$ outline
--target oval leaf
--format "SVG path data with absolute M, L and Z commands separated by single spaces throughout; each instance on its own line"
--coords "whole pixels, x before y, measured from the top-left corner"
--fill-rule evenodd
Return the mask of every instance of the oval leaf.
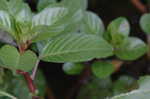
M 117 52 L 115 52 L 117 57 L 123 60 L 135 60 L 145 54 L 147 50 L 147 46 L 146 45 L 143 41 L 139 39 L 134 37 L 129 37 L 131 38 L 128 38 L 127 42 L 123 44 L 120 48 L 115 51 Z
M 150 33 L 150 14 L 145 14 L 141 17 L 140 21 L 140 25 L 143 31 L 147 33 Z
M 78 34 L 79 33 L 75 34 L 69 34 L 60 36 L 51 41 L 51 42 L 47 44 L 42 53 L 40 56 L 42 60 L 52 62 L 78 62 L 90 60 L 94 58 L 102 58 L 107 57 L 111 55 L 112 55 L 112 50 L 113 50 L 112 46 L 108 44 L 105 40 L 94 35 Z
M 96 34 L 102 36 L 104 31 L 104 25 L 102 21 L 99 17 L 100 16 L 98 16 L 95 14 L 91 12 L 87 12 L 86 11 L 85 16 L 83 19 L 83 23 L 81 28 L 81 32 L 82 31 L 85 33 L 92 34 Z
M 113 21 L 108 25 L 107 32 L 105 33 L 105 37 L 109 37 L 107 38 L 109 42 L 111 42 L 114 46 L 118 46 L 124 42 L 124 41 L 128 36 L 130 31 L 130 27 L 128 22 L 126 18 L 122 17 L 118 18 Z
M 80 63 L 66 63 L 63 65 L 63 69 L 66 74 L 71 75 L 76 75 L 80 74 L 83 70 L 84 69 L 84 65 Z
M 8 45 L 6 45 L 0 49 L 0 59 L 2 63 L 1 66 L 7 68 L 14 70 L 19 70 L 17 69 L 27 71 L 33 70 L 31 69 L 35 66 L 37 59 L 37 58 L 36 54 L 31 51 L 27 51 L 24 53 L 20 55 L 16 48 L 12 46 Z
M 111 75 L 114 71 L 115 70 L 113 64 L 112 64 L 108 62 L 96 62 L 92 64 L 92 70 L 95 76 L 96 76 L 100 78 L 105 78 Z

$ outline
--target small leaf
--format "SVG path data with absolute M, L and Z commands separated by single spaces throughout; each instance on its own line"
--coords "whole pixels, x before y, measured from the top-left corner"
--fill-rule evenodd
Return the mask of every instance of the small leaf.
M 128 22 L 126 18 L 122 17 L 121 17 L 119 18 L 118 18 L 111 22 L 108 26 L 107 31 L 104 35 L 108 37 L 108 41 L 112 43 L 115 47 L 121 45 L 125 38 L 126 39 L 128 36 L 130 31 L 130 27 Z
M 104 25 L 101 19 L 95 14 L 91 12 L 86 12 L 84 18 L 83 19 L 83 23 L 81 29 L 82 32 L 90 34 L 95 34 L 101 36 L 103 35 L 104 31 Z
M 27 71 L 33 70 L 32 69 L 35 65 L 37 60 L 37 56 L 31 51 L 29 51 L 29 50 L 24 53 L 20 55 L 16 48 L 12 46 L 8 45 L 6 45 L 0 49 L 0 59 L 2 62 L 1 66 L 5 67 L 6 68 L 7 68 L 14 70 L 18 70 L 16 69 Z
M 108 30 L 113 37 L 113 34 L 118 33 L 116 34 L 120 34 L 124 36 L 128 36 L 130 31 L 130 27 L 128 22 L 126 18 L 122 17 L 118 18 L 114 20 L 109 24 L 108 29 Z
M 84 69 L 84 65 L 80 63 L 66 63 L 63 65 L 63 69 L 66 74 L 71 75 L 76 75 L 80 74 L 83 70 Z
M 102 58 L 107 57 L 111 55 L 112 55 L 112 49 L 111 45 L 109 45 L 106 41 L 101 38 L 98 37 L 94 35 L 89 35 L 80 33 L 71 33 L 73 34 L 62 35 L 57 37 L 49 43 L 46 46 L 43 50 L 43 51 L 40 56 L 42 60 L 52 62 L 80 62 L 90 60 L 94 58 Z
M 141 17 L 140 21 L 140 25 L 143 31 L 149 34 L 150 32 L 150 14 L 145 14 Z
M 92 65 L 92 70 L 95 76 L 96 76 L 100 78 L 105 78 L 109 76 L 114 72 L 114 68 L 113 64 L 112 64 L 108 62 L 94 62 Z
M 116 53 L 115 51 L 117 57 L 123 60 L 136 60 L 137 59 L 146 53 L 147 49 L 147 47 L 145 43 L 141 40 L 137 38 L 133 37 L 129 37 L 131 38 L 128 38 L 127 42 L 126 42 L 123 44 L 122 45 L 120 48 L 116 49 Z

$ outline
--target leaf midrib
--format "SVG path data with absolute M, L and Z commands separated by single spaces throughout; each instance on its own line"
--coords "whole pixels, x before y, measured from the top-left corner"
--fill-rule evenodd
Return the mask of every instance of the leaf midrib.
M 49 57 L 49 56 L 53 56 L 62 55 L 67 53 L 71 53 L 84 52 L 82 51 L 86 52 L 91 51 L 96 51 L 101 49 L 101 50 L 105 51 L 109 51 L 111 50 L 107 50 L 103 48 L 97 48 L 93 49 L 89 49 L 91 50 L 87 49 L 78 50 L 70 51 L 65 51 L 53 53 L 51 53 L 40 57 L 42 58 Z M 112 48 L 112 50 L 113 50 L 113 49 Z

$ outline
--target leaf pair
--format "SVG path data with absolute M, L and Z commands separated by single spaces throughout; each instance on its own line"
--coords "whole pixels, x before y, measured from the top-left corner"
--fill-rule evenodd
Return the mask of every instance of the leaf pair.
M 116 19 L 110 23 L 107 29 L 107 31 L 104 35 L 107 40 L 115 47 L 115 55 L 119 58 L 123 60 L 134 60 L 140 57 L 147 51 L 147 47 L 145 43 L 141 40 L 139 38 L 133 37 L 129 37 L 130 27 L 128 22 L 125 18 L 121 17 Z
M 37 57 L 34 52 L 30 51 L 29 50 L 22 54 L 19 53 L 15 47 L 8 45 L 6 45 L 0 49 L 0 65 L 3 67 L 8 68 L 12 70 L 21 70 L 28 71 L 32 70 L 32 69 L 35 65 L 37 61 Z

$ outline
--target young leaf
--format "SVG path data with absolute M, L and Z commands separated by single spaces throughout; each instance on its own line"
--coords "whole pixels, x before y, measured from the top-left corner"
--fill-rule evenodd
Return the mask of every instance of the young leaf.
M 91 12 L 87 12 L 86 11 L 85 16 L 83 19 L 83 23 L 81 28 L 81 32 L 82 31 L 85 33 L 94 34 L 102 36 L 104 31 L 104 25 L 102 21 L 99 17 L 100 16 L 98 16 L 95 14 Z
M 76 75 L 80 74 L 83 70 L 84 69 L 84 65 L 80 63 L 64 63 L 63 68 L 64 72 L 69 75 Z
M 130 27 L 128 22 L 126 18 L 122 17 L 118 18 L 111 22 L 108 26 L 107 31 L 104 35 L 108 37 L 108 41 L 110 42 L 116 47 L 122 44 L 124 41 L 128 36 L 130 31 Z
M 52 62 L 80 62 L 90 60 L 94 58 L 102 58 L 107 57 L 111 55 L 112 55 L 112 50 L 113 50 L 112 46 L 108 44 L 105 40 L 94 35 L 89 35 L 80 33 L 71 33 L 73 34 L 62 35 L 57 37 L 49 43 L 46 46 L 43 50 L 43 51 L 40 56 L 42 60 Z
M 126 37 L 127 36 L 128 36 L 130 31 L 130 27 L 128 22 L 126 18 L 122 17 L 118 18 L 111 22 L 108 27 L 108 31 L 113 37 L 113 34 L 118 33 L 116 34 L 120 34 Z
M 92 70 L 95 76 L 99 77 L 100 78 L 105 78 L 111 75 L 114 71 L 115 70 L 113 64 L 112 64 L 108 62 L 94 62 L 92 65 Z
M 16 48 L 12 46 L 8 45 L 6 45 L 0 49 L 0 59 L 2 63 L 1 66 L 6 67 L 4 68 L 8 68 L 14 70 L 19 70 L 17 69 L 27 71 L 33 70 L 32 69 L 35 65 L 37 60 L 37 56 L 31 51 L 27 51 L 24 53 L 20 55 Z
M 143 41 L 139 39 L 134 37 L 129 37 L 131 38 L 128 38 L 127 42 L 121 45 L 121 47 L 117 49 L 116 50 L 115 52 L 117 57 L 123 60 L 134 60 L 140 57 L 145 54 L 147 50 L 147 46 L 146 45 Z
M 2 30 L 9 31 L 11 30 L 11 21 L 10 17 L 8 13 L 4 11 L 0 11 L 0 27 Z
M 143 31 L 149 34 L 150 32 L 150 14 L 145 14 L 141 17 L 140 21 L 140 25 Z

